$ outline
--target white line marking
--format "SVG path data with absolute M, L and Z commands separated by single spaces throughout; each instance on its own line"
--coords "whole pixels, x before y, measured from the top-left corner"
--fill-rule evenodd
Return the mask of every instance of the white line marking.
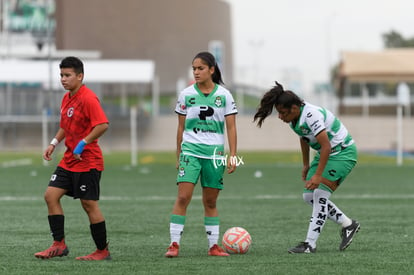
M 354 199 L 359 200 L 364 200 L 377 199 L 381 200 L 402 199 L 414 199 L 414 194 L 396 194 L 392 195 L 374 194 L 353 194 L 348 195 L 335 195 L 333 199 L 343 199 L 350 200 Z M 303 196 L 295 195 L 257 195 L 249 197 L 239 196 L 221 196 L 219 200 L 286 200 L 301 199 Z M 101 196 L 100 200 L 107 201 L 172 201 L 176 199 L 176 197 L 170 196 L 144 196 L 140 197 L 120 196 Z M 0 196 L 0 201 L 37 201 L 44 200 L 42 196 Z M 193 196 L 193 199 L 201 200 L 201 196 Z
M 8 168 L 21 166 L 25 166 L 32 165 L 33 162 L 32 159 L 28 158 L 22 158 L 24 159 L 13 160 L 5 161 L 1 163 L 1 167 L 4 168 Z

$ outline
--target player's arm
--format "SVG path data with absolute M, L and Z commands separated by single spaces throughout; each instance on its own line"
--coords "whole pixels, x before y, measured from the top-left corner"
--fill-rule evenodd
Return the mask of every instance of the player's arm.
M 88 144 L 101 137 L 106 131 L 109 127 L 109 124 L 107 123 L 103 123 L 95 126 L 92 130 L 84 139 L 86 143 L 87 144 Z
M 80 156 L 84 148 L 84 146 L 92 142 L 100 137 L 105 133 L 109 126 L 109 124 L 107 123 L 103 123 L 95 126 L 89 134 L 81 140 L 75 148 L 73 152 L 75 159 L 81 160 Z
M 237 150 L 237 140 L 236 119 L 236 115 L 234 114 L 230 114 L 232 115 L 228 115 L 225 117 L 226 125 L 230 155 L 229 161 L 227 162 L 227 166 L 228 172 L 229 174 L 234 172 L 236 168 L 236 162 L 233 160 L 236 160 Z
M 181 146 L 183 138 L 183 134 L 185 125 L 185 121 L 186 117 L 185 115 L 178 114 L 178 124 L 177 128 L 176 145 L 176 167 L 178 170 L 179 164 L 179 158 L 181 151 Z
M 322 174 L 326 166 L 331 151 L 331 147 L 328 136 L 326 130 L 322 130 L 316 137 L 317 140 L 321 147 L 319 152 L 320 156 L 318 166 L 315 173 L 310 180 L 306 183 L 305 187 L 312 190 L 318 187 L 319 185 L 322 181 Z
M 43 158 L 48 161 L 52 160 L 51 156 L 54 151 L 56 146 L 65 138 L 65 133 L 64 129 L 61 128 L 60 127 L 55 136 L 45 150 L 43 154 Z
M 310 147 L 308 143 L 302 138 L 300 138 L 300 142 L 302 157 L 303 166 L 302 169 L 302 180 L 304 181 L 306 180 L 306 176 L 309 170 L 310 154 Z

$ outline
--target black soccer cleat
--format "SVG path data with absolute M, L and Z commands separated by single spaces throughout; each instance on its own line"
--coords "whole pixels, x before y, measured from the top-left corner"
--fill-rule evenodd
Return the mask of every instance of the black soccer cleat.
M 352 242 L 354 235 L 359 231 L 360 227 L 360 225 L 358 221 L 354 220 L 352 220 L 352 224 L 346 227 L 342 228 L 341 232 L 340 233 L 342 240 L 340 245 L 339 248 L 340 251 L 344 251 Z
M 288 252 L 292 254 L 303 253 L 314 253 L 316 252 L 316 248 L 312 248 L 309 244 L 308 242 L 301 242 L 295 247 L 290 248 L 288 251 Z

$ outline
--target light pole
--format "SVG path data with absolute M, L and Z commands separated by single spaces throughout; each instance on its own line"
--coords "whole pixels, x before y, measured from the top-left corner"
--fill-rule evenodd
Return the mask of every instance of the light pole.
M 410 103 L 410 91 L 409 87 L 406 83 L 402 82 L 397 87 L 397 142 L 397 153 L 396 151 L 397 159 L 397 165 L 400 166 L 403 164 L 403 106 L 408 106 Z
M 331 102 L 329 103 L 333 105 L 331 106 L 325 106 L 329 109 L 335 112 L 334 107 L 333 100 L 329 100 L 329 98 L 333 99 L 334 98 L 333 94 L 333 90 L 331 78 L 332 60 L 332 37 L 331 32 L 332 28 L 331 28 L 336 17 L 336 12 L 333 12 L 327 16 L 325 21 L 326 27 L 326 55 L 327 85 L 327 89 L 326 93 L 328 93 L 328 98 L 327 102 Z
M 255 88 L 259 87 L 259 62 L 260 61 L 259 59 L 260 49 L 263 47 L 264 43 L 263 39 L 257 39 L 253 40 L 250 40 L 249 43 L 253 51 L 252 57 L 253 57 L 252 67 L 254 79 L 253 80 L 253 86 L 255 86 Z

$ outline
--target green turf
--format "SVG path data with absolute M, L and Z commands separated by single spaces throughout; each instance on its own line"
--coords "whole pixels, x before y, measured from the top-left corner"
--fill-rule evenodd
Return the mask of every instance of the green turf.
M 106 153 L 106 170 L 102 176 L 101 207 L 106 218 L 111 252 L 113 260 L 104 262 L 77 262 L 74 258 L 91 252 L 95 249 L 89 233 L 88 221 L 78 201 L 67 198 L 62 199 L 66 217 L 66 238 L 70 251 L 69 256 L 47 260 L 36 259 L 33 254 L 48 247 L 51 242 L 47 220 L 47 211 L 42 196 L 50 176 L 56 164 L 56 160 L 44 167 L 38 155 L 29 153 L 0 153 L 1 182 L 0 187 L 0 274 L 413 274 L 412 250 L 414 226 L 412 214 L 414 196 L 413 171 L 413 160 L 405 160 L 404 165 L 398 168 L 393 158 L 361 154 L 360 163 L 332 197 L 333 201 L 348 214 L 361 222 L 361 230 L 350 247 L 345 252 L 339 252 L 339 228 L 331 222 L 327 223 L 319 240 L 317 253 L 310 255 L 289 255 L 287 249 L 304 239 L 311 209 L 301 199 L 302 184 L 300 180 L 300 154 L 285 152 L 256 153 L 246 152 L 243 156 L 244 164 L 232 175 L 225 175 L 225 188 L 221 194 L 218 205 L 221 221 L 221 233 L 231 226 L 242 226 L 250 232 L 253 240 L 251 250 L 245 255 L 234 255 L 225 258 L 207 257 L 207 244 L 203 224 L 203 210 L 198 185 L 188 211 L 185 230 L 181 244 L 180 257 L 172 259 L 162 257 L 169 242 L 169 215 L 176 195 L 174 153 L 141 153 L 138 167 L 130 167 L 128 153 Z M 261 178 L 255 178 L 254 173 L 259 170 L 263 173 Z

